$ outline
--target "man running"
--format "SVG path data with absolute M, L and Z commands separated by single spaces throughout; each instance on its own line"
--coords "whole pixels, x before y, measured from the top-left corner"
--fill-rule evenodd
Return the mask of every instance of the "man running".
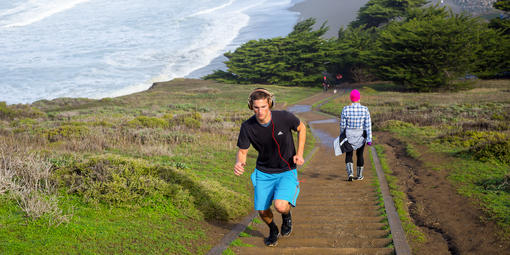
M 258 152 L 256 167 L 251 177 L 254 188 L 254 205 L 260 216 L 269 228 L 269 236 L 263 240 L 267 246 L 275 246 L 280 235 L 278 228 L 273 220 L 273 214 L 270 207 L 274 199 L 274 208 L 282 215 L 281 236 L 290 236 L 292 229 L 292 223 L 290 209 L 295 206 L 299 190 L 296 166 L 304 164 L 303 154 L 306 137 L 306 126 L 293 114 L 286 111 L 271 111 L 274 104 L 274 96 L 267 90 L 258 87 L 250 94 L 248 103 L 249 109 L 255 113 L 251 118 L 242 123 L 237 144 L 239 148 L 233 174 L 238 176 L 244 174 L 248 150 L 251 144 Z M 298 147 L 296 151 L 291 131 L 298 131 Z

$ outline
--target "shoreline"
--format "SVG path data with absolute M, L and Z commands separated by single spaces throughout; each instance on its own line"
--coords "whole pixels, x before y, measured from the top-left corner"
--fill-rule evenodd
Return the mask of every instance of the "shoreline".
M 290 29 L 289 34 L 292 30 L 294 25 L 308 18 L 316 18 L 316 23 L 313 29 L 318 29 L 322 24 L 323 22 L 327 21 L 326 25 L 330 28 L 324 37 L 329 38 L 338 36 L 338 32 L 341 26 L 346 27 L 350 22 L 356 18 L 359 8 L 365 5 L 370 0 L 306 0 L 298 2 L 286 10 L 297 13 L 298 18 L 294 24 Z M 209 64 L 193 71 L 183 78 L 193 78 L 200 79 L 204 76 L 210 74 L 215 70 L 226 70 L 226 66 L 223 62 L 228 60 L 223 54 L 213 59 Z M 231 50 L 234 50 L 242 44 L 234 42 L 232 42 L 239 45 Z M 254 39 L 256 40 L 268 37 L 268 36 Z M 286 36 L 288 33 L 287 34 L 279 36 Z
M 329 29 L 324 36 L 326 38 L 337 37 L 340 27 L 347 27 L 348 24 L 355 19 L 360 8 L 366 4 L 369 0 L 305 0 L 294 5 L 290 10 L 299 12 L 300 16 L 298 22 L 310 18 L 315 18 L 316 20 L 315 29 L 320 28 L 324 21 L 329 28 Z

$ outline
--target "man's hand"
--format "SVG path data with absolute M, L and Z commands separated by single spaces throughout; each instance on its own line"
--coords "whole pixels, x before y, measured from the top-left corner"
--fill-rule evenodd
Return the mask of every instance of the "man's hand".
M 305 162 L 303 157 L 301 156 L 296 155 L 294 156 L 293 157 L 293 162 L 298 165 L 303 165 L 304 163 Z
M 243 174 L 245 170 L 244 167 L 246 164 L 247 163 L 240 162 L 236 162 L 235 166 L 234 167 L 234 174 L 238 176 L 239 176 Z

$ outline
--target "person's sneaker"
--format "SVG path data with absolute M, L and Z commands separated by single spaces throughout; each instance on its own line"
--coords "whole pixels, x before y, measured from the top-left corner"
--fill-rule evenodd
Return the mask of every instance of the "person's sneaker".
M 363 176 L 359 176 L 355 179 L 358 180 L 363 180 L 364 177 Z
M 349 175 L 348 177 L 348 181 L 352 181 L 354 178 L 354 176 L 353 175 Z
M 277 230 L 276 232 L 270 231 L 269 236 L 266 238 L 264 238 L 264 242 L 266 246 L 268 246 L 272 247 L 277 245 L 278 243 L 279 232 Z
M 290 212 L 286 215 L 288 216 L 284 216 L 282 213 L 282 220 L 281 231 L 281 235 L 285 237 L 290 236 L 290 235 L 292 231 L 292 220 Z

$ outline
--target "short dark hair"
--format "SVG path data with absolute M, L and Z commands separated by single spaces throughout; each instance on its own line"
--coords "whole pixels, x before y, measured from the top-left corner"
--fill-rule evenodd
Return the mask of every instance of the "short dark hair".
M 272 108 L 274 103 L 273 101 L 274 99 L 272 93 L 267 90 L 263 88 L 257 88 L 250 94 L 248 104 L 249 108 L 252 109 L 253 103 L 253 101 L 263 99 L 267 99 L 267 101 L 269 105 L 270 108 Z

